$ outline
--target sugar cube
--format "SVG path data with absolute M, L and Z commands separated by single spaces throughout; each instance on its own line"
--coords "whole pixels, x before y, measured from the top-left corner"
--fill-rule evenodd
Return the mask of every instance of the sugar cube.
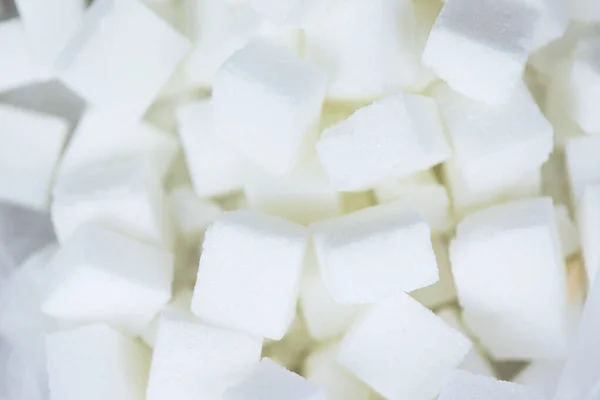
M 147 158 L 131 156 L 112 160 L 109 164 L 101 161 L 83 167 L 61 179 L 54 188 L 54 197 L 51 209 L 51 214 L 56 234 L 60 242 L 67 240 L 77 227 L 86 222 L 99 222 L 129 234 L 142 240 L 171 247 L 173 238 L 170 222 L 164 206 L 165 198 L 158 172 Z
M 142 344 L 135 341 L 104 325 L 96 324 L 48 334 L 46 338 L 47 354 L 47 369 L 49 377 L 50 400 L 79 400 L 83 399 L 96 400 L 143 400 L 148 371 L 150 356 L 148 349 Z
M 215 399 L 219 398 L 228 387 L 234 383 L 251 367 L 259 361 L 262 347 L 262 338 L 207 325 L 194 317 L 191 313 L 177 310 L 164 311 L 158 321 L 158 329 L 151 367 L 146 399 L 155 400 L 172 399 L 176 400 Z
M 499 381 L 489 377 L 481 376 L 462 371 L 457 371 L 451 378 L 440 394 L 438 400 L 477 400 L 481 399 L 498 400 L 546 400 L 545 396 L 533 388 L 509 382 Z
M 86 6 L 85 0 L 64 0 L 56 3 L 43 0 L 16 0 L 15 3 L 25 30 L 28 41 L 28 47 L 31 48 L 37 63 L 45 68 L 50 72 L 52 66 L 82 20 Z
M 459 366 L 471 347 L 471 342 L 465 336 L 449 327 L 440 319 L 406 294 L 400 294 L 373 305 L 349 332 L 341 342 L 337 359 L 339 363 L 383 396 L 392 400 L 408 399 L 415 400 L 428 400 L 436 396 L 453 369 Z
M 165 177 L 169 171 L 172 163 L 178 151 L 179 146 L 175 138 L 145 122 L 122 121 L 99 110 L 87 109 L 82 116 L 70 140 L 60 164 L 58 174 L 59 178 L 71 172 L 78 171 L 87 165 L 101 161 L 110 161 L 116 158 L 139 155 L 149 155 L 161 176 Z
M 328 72 L 330 80 L 327 93 L 328 99 L 339 101 L 370 101 L 405 90 L 411 89 L 422 91 L 432 79 L 421 79 L 423 69 L 420 60 L 426 37 L 421 42 L 417 15 L 413 2 L 405 0 L 374 0 L 368 1 L 350 0 L 348 1 L 334 1 L 328 12 L 312 26 L 305 30 L 305 45 L 307 58 Z
M 411 296 L 422 304 L 431 309 L 456 301 L 456 291 L 453 280 L 450 261 L 448 252 L 449 240 L 445 235 L 433 235 L 431 239 L 436 258 L 438 268 L 439 280 L 432 285 L 411 292 Z
M 409 292 L 435 283 L 438 279 L 437 265 L 430 238 L 430 229 L 417 213 L 400 201 L 368 208 L 351 214 L 311 224 L 310 228 L 313 233 L 315 249 L 322 277 L 335 302 L 350 304 L 375 302 L 402 291 Z
M 407 177 L 412 174 L 429 168 L 444 161 L 450 157 L 450 149 L 444 135 L 444 129 L 435 103 L 432 99 L 422 96 L 406 94 L 397 94 L 385 98 L 358 110 L 347 119 L 325 130 L 317 143 L 317 149 L 320 160 L 334 187 L 340 191 L 361 191 L 390 180 Z
M 294 319 L 302 269 L 308 240 L 308 230 L 301 226 L 279 218 L 248 211 L 236 211 L 223 214 L 206 232 L 192 305 L 192 312 L 203 320 L 217 325 L 276 340 L 281 339 Z
M 196 103 L 188 104 L 177 109 L 176 114 L 179 132 L 194 189 L 199 197 L 208 197 L 225 194 L 242 188 L 246 174 L 246 164 L 242 158 L 217 140 L 213 122 L 212 112 L 213 108 L 208 100 Z
M 341 201 L 340 196 L 331 185 L 316 156 L 312 156 L 300 162 L 290 175 L 283 178 L 270 175 L 258 171 L 249 176 L 244 186 L 247 208 L 264 212 L 268 214 L 282 217 L 302 224 L 306 224 L 341 214 Z
M 360 305 L 340 304 L 333 299 L 322 277 L 317 264 L 316 257 L 313 250 L 311 249 L 306 260 L 307 264 L 305 268 L 300 295 L 300 299 L 302 314 L 306 322 L 307 328 L 310 335 L 314 340 L 321 341 L 325 341 L 342 335 L 351 325 L 357 317 L 362 308 Z
M 371 397 L 371 390 L 367 386 L 346 370 L 336 361 L 338 345 L 331 345 L 313 351 L 307 358 L 304 365 L 303 373 L 308 381 L 320 387 L 325 391 L 328 400 L 369 400 Z
M 34 56 L 28 47 L 26 34 L 21 20 L 15 18 L 13 19 L 0 21 L 0 52 L 3 54 L 10 54 L 10 57 L 3 57 L 2 63 L 0 63 L 0 92 L 16 88 L 40 81 L 42 77 L 38 67 L 35 62 Z
M 94 2 L 84 15 L 83 20 L 70 41 L 59 56 L 55 66 L 61 81 L 80 95 L 92 106 L 124 119 L 137 120 L 147 109 L 189 49 L 190 45 L 189 41 L 174 30 L 164 21 L 138 0 L 100 0 Z
M 469 353 L 465 357 L 459 369 L 484 376 L 494 377 L 495 373 L 490 362 L 482 352 L 477 345 L 474 345 Z M 458 309 L 450 306 L 440 309 L 435 314 L 454 329 L 462 333 L 466 336 L 468 335 L 463 326 Z
M 311 138 L 311 134 L 317 127 L 326 87 L 326 74 L 313 65 L 284 49 L 261 40 L 255 40 L 229 58 L 218 71 L 214 83 L 212 100 L 214 123 L 214 128 L 219 138 L 238 152 L 270 173 L 281 176 L 289 173 L 301 156 L 303 148 Z
M 466 325 L 496 360 L 553 359 L 565 356 L 567 335 L 566 304 L 567 299 L 565 265 L 560 246 L 552 200 L 546 197 L 512 202 L 494 206 L 468 216 L 457 226 L 457 234 L 449 249 L 453 274 L 459 301 L 464 310 L 463 317 Z
M 502 104 L 507 103 L 520 82 L 526 61 L 533 48 L 540 12 L 531 4 L 525 1 L 505 0 L 447 0 L 433 27 L 423 54 L 423 63 L 430 68 L 454 90 L 475 100 L 491 104 Z
M 120 233 L 110 230 L 98 225 L 87 224 L 79 227 L 54 256 L 47 267 L 47 280 L 44 285 L 41 308 L 45 314 L 60 319 L 77 322 L 100 322 L 109 324 L 132 334 L 139 333 L 171 298 L 171 285 L 173 277 L 173 257 L 171 253 L 159 248 L 139 242 Z
M 326 400 L 327 398 L 323 390 L 306 381 L 305 379 L 294 373 L 283 368 L 268 358 L 263 358 L 260 362 L 241 382 L 227 390 L 223 396 L 223 400 L 249 400 L 260 399 L 269 400 L 273 399 L 302 400 Z
M 553 147 L 553 128 L 541 112 L 524 84 L 517 86 L 508 103 L 500 106 L 491 106 L 474 101 L 455 92 L 446 85 L 436 86 L 434 93 L 448 130 L 449 137 L 455 154 L 454 160 L 466 185 L 473 190 L 492 191 L 498 187 L 507 188 L 522 180 L 524 174 L 534 170 L 539 170 L 542 164 L 548 159 Z
M 305 1 L 301 0 L 245 0 L 243 1 L 274 24 L 281 25 L 303 28 L 311 26 L 324 16 L 332 2 L 331 0 L 309 0 Z
M 0 147 L 0 158 L 2 162 L 0 166 L 0 199 L 15 204 L 42 211 L 47 208 L 50 198 L 50 190 L 54 177 L 54 172 L 59 160 L 69 132 L 68 122 L 64 119 L 18 108 L 8 105 L 0 105 L 0 140 L 4 143 Z

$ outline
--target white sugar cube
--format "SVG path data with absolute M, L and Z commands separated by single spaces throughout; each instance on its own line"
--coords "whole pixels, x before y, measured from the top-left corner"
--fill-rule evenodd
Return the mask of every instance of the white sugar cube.
M 166 176 L 169 171 L 179 147 L 176 139 L 144 122 L 121 121 L 110 115 L 97 110 L 88 109 L 82 116 L 69 142 L 68 146 L 62 159 L 58 173 L 59 177 L 63 176 L 95 162 L 103 161 L 107 162 L 120 157 L 140 155 L 149 155 L 162 177 Z
M 29 46 L 32 50 L 37 63 L 50 71 L 54 63 L 82 20 L 86 6 L 85 0 L 65 0 L 58 2 L 50 2 L 43 0 L 16 0 L 15 4 L 24 26 Z
M 146 399 L 153 400 L 173 399 L 177 400 L 218 399 L 227 388 L 238 380 L 246 370 L 259 362 L 262 345 L 262 338 L 207 325 L 194 317 L 191 313 L 172 310 L 163 312 L 158 321 L 158 329 L 151 367 Z
M 598 89 L 600 82 L 600 39 L 594 37 L 590 39 L 584 40 L 577 44 L 572 61 L 565 71 L 566 75 L 564 78 L 566 87 L 565 88 L 569 101 L 567 108 L 571 119 L 575 122 L 588 134 L 600 134 L 600 118 L 595 111 L 597 105 L 600 100 L 600 89 Z
M 6 105 L 0 105 L 0 139 L 3 143 L 0 147 L 0 158 L 2 162 L 0 166 L 0 200 L 39 210 L 46 210 L 50 199 L 50 190 L 56 167 L 69 132 L 69 126 L 66 120 L 53 116 L 38 113 Z
M 325 391 L 328 400 L 369 400 L 371 397 L 371 390 L 367 386 L 346 370 L 336 361 L 338 348 L 335 344 L 313 351 L 307 358 L 304 365 L 303 374 L 308 381 L 320 387 Z
M 425 34 L 421 40 L 419 28 L 422 21 L 418 20 L 413 2 L 405 0 L 374 0 L 368 1 L 351 0 L 347 1 L 334 1 L 328 13 L 315 24 L 305 31 L 306 39 L 306 57 L 327 71 L 330 78 L 327 97 L 333 100 L 371 101 L 407 89 L 422 90 L 431 79 L 421 79 L 423 73 L 420 58 L 426 38 Z
M 221 209 L 216 203 L 198 198 L 194 192 L 190 187 L 185 186 L 174 189 L 170 192 L 168 198 L 169 205 L 177 229 L 181 237 L 186 241 L 195 245 L 199 242 L 200 238 L 208 226 L 214 222 L 222 213 Z
M 138 0 L 98 0 L 88 9 L 79 28 L 56 62 L 56 68 L 62 82 L 84 98 L 90 105 L 119 117 L 135 120 L 142 116 L 169 78 L 190 47 L 189 41 L 174 30 L 164 21 Z
M 197 195 L 201 197 L 208 197 L 225 194 L 242 188 L 247 170 L 246 164 L 242 158 L 217 140 L 213 124 L 212 107 L 209 100 L 185 105 L 177 109 L 176 114 L 179 132 L 192 182 Z
M 318 222 L 310 225 L 314 240 L 315 249 L 322 277 L 335 302 L 350 304 L 375 302 L 399 292 L 409 292 L 435 283 L 438 279 L 437 263 L 432 247 L 429 227 L 416 212 L 401 202 L 397 202 L 368 208 L 344 216 Z
M 423 62 L 456 91 L 476 100 L 491 104 L 501 104 L 509 102 L 510 97 L 520 83 L 526 61 L 532 49 L 540 15 L 539 10 L 524 1 L 506 0 L 447 0 L 432 30 L 423 55 Z
M 562 252 L 563 256 L 567 258 L 579 250 L 580 245 L 579 240 L 579 234 L 576 227 L 569 214 L 568 208 L 564 205 L 560 204 L 560 205 L 555 206 L 556 221 L 559 233 Z
M 245 0 L 243 1 L 274 24 L 304 28 L 312 25 L 327 12 L 333 0 Z
M 461 370 L 467 371 L 472 373 L 492 377 L 496 376 L 492 366 L 489 361 L 481 351 L 475 344 L 465 357 L 460 367 Z M 444 308 L 436 312 L 436 315 L 443 320 L 451 327 L 467 336 L 468 336 L 463 326 L 458 310 L 453 307 L 444 307 Z
M 142 243 L 124 235 L 97 225 L 87 224 L 78 228 L 52 259 L 48 267 L 41 308 L 46 315 L 65 320 L 79 322 L 104 322 L 134 334 L 139 333 L 171 299 L 171 285 L 173 278 L 173 257 L 171 253 L 159 248 Z
M 459 366 L 471 347 L 471 342 L 465 336 L 449 327 L 440 319 L 406 294 L 400 294 L 374 305 L 360 321 L 355 325 L 341 342 L 337 361 L 380 394 L 391 400 L 409 399 L 414 400 L 428 400 L 435 397 L 453 370 Z
M 438 400 L 478 400 L 482 399 L 491 400 L 546 400 L 546 397 L 535 389 L 510 382 L 499 381 L 492 378 L 477 375 L 462 371 L 457 371 L 451 378 L 440 394 Z
M 447 237 L 443 235 L 434 235 L 431 239 L 436 258 L 438 268 L 439 280 L 432 285 L 413 291 L 411 296 L 427 307 L 432 309 L 456 301 L 456 292 L 451 271 L 451 266 L 448 251 L 449 241 Z
M 409 204 L 428 222 L 433 232 L 443 232 L 449 230 L 453 224 L 453 217 L 450 205 L 450 200 L 446 188 L 435 179 L 433 172 L 430 170 L 423 173 L 416 174 L 416 178 L 410 177 L 406 179 L 390 181 L 375 187 L 374 192 L 379 203 L 387 203 L 400 200 Z M 418 178 L 422 174 L 429 177 L 424 180 Z
M 317 149 L 320 160 L 334 187 L 340 191 L 358 191 L 368 189 L 390 180 L 407 177 L 412 174 L 429 168 L 444 161 L 450 157 L 450 149 L 444 135 L 444 129 L 435 103 L 432 99 L 416 95 L 398 94 L 387 97 L 357 111 L 347 119 L 325 130 L 317 143 Z
M 127 157 L 113 160 L 109 163 L 97 162 L 80 169 L 60 180 L 54 190 L 54 197 L 51 209 L 51 214 L 56 234 L 60 242 L 67 240 L 77 227 L 84 223 L 92 221 L 108 225 L 142 240 L 171 247 L 173 239 L 172 230 L 164 203 L 165 197 L 158 172 L 147 158 Z
M 118 332 L 104 325 L 89 325 L 71 330 L 48 334 L 46 338 L 47 354 L 47 369 L 49 377 L 50 400 L 79 400 L 83 399 L 94 400 L 143 400 L 150 357 L 149 351 L 144 345 L 122 335 Z
M 516 383 L 537 389 L 540 393 L 544 393 L 548 398 L 552 398 L 555 392 L 564 364 L 563 360 L 536 360 L 531 363 L 516 376 L 513 380 Z
M 577 206 L 577 219 L 582 251 L 585 263 L 585 267 L 589 282 L 592 283 L 598 274 L 600 267 L 600 250 L 597 244 L 600 237 L 600 184 L 596 184 L 587 186 Z
M 24 28 L 21 20 L 15 18 L 7 21 L 0 21 L 0 52 L 3 54 L 9 54 L 9 57 L 4 57 L 0 65 L 0 92 L 2 92 L 40 81 L 43 77 L 29 47 Z
M 317 158 L 313 156 L 301 162 L 290 175 L 283 178 L 262 173 L 258 171 L 248 178 L 244 186 L 244 191 L 248 208 L 288 219 L 299 223 L 306 224 L 341 214 L 341 201 L 340 196 L 331 185 Z
M 285 399 L 288 400 L 327 400 L 325 392 L 321 389 L 308 382 L 303 378 L 296 374 L 283 368 L 268 358 L 263 358 L 260 362 L 241 382 L 227 390 L 224 395 L 222 400 L 252 400 L 256 399 L 269 400 Z
M 237 211 L 223 214 L 206 232 L 192 305 L 192 311 L 200 318 L 211 323 L 276 340 L 281 339 L 294 319 L 302 269 L 308 240 L 308 229 L 279 218 L 248 211 Z
M 219 70 L 215 78 L 212 102 L 215 128 L 219 138 L 242 155 L 274 175 L 284 175 L 291 171 L 301 155 L 303 146 L 311 139 L 311 134 L 317 127 L 325 92 L 326 80 L 325 74 L 315 66 L 284 49 L 260 40 L 256 40 L 237 52 L 228 59 Z
M 307 328 L 310 335 L 314 340 L 321 341 L 325 341 L 341 335 L 349 328 L 356 318 L 362 307 L 357 305 L 341 304 L 337 303 L 332 297 L 323 279 L 319 270 L 314 252 L 311 250 L 307 257 L 307 264 L 304 273 L 300 295 L 300 299 L 302 314 L 306 322 Z
M 474 101 L 455 92 L 446 85 L 437 86 L 434 93 L 446 125 L 455 155 L 454 160 L 466 185 L 473 190 L 486 191 L 493 191 L 497 188 L 508 188 L 523 179 L 523 175 L 530 171 L 539 170 L 542 164 L 547 161 L 553 148 L 553 128 L 541 112 L 525 85 L 519 84 L 507 104 L 499 106 L 491 106 Z
M 560 246 L 552 200 L 548 198 L 537 198 L 498 205 L 470 215 L 458 225 L 457 235 L 450 248 L 450 254 L 453 274 L 459 301 L 464 310 L 463 317 L 466 325 L 496 360 L 550 359 L 563 357 L 566 351 L 567 331 L 566 302 L 566 270 Z
M 600 183 L 600 157 L 596 157 L 600 149 L 600 137 L 595 136 L 591 137 L 586 136 L 569 140 L 566 144 L 565 149 L 566 164 L 567 168 L 572 196 L 572 203 L 575 207 L 580 200 L 586 187 L 593 184 Z

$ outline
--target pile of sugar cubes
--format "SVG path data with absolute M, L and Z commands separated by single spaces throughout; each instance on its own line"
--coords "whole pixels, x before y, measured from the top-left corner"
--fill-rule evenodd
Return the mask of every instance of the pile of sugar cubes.
M 600 151 L 600 0 L 6 0 L 0 0 L 0 400 L 600 400 L 600 278 Z

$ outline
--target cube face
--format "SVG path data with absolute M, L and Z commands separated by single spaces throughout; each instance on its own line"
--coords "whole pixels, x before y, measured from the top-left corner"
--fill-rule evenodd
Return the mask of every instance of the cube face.
M 194 291 L 192 310 L 200 318 L 214 324 L 277 340 L 281 339 L 295 316 L 295 310 L 308 237 L 307 229 L 275 217 L 271 217 L 251 212 L 239 211 L 226 213 L 207 230 L 203 247 L 197 281 Z
M 263 358 L 251 373 L 246 376 L 243 381 L 227 390 L 223 398 L 225 400 L 279 399 L 300 400 L 326 400 L 327 398 L 324 392 L 298 375 L 281 367 L 269 358 Z
M 158 248 L 144 244 L 119 233 L 95 225 L 84 225 L 78 229 L 57 253 L 49 264 L 41 307 L 43 312 L 53 317 L 69 321 L 82 322 L 99 322 L 108 323 L 133 334 L 141 332 L 150 321 L 171 298 L 171 285 L 173 278 L 173 257 L 170 253 Z
M 371 188 L 383 182 L 408 176 L 413 173 L 427 169 L 443 161 L 451 155 L 444 135 L 441 121 L 434 101 L 425 97 L 413 95 L 393 95 L 360 109 L 346 120 L 326 130 L 317 143 L 317 150 L 320 160 L 334 187 L 341 191 L 359 191 Z
M 445 381 L 462 361 L 471 348 L 470 341 L 461 334 L 453 330 L 431 312 L 404 293 L 375 304 L 354 327 L 341 342 L 338 357 L 338 362 L 379 393 L 387 398 L 395 400 L 405 399 L 424 400 L 435 397 Z
M 225 194 L 240 189 L 245 181 L 246 164 L 242 158 L 216 139 L 213 123 L 211 102 L 205 101 L 184 106 L 177 111 L 177 116 L 179 131 L 182 142 L 187 164 L 195 191 L 199 197 L 207 197 Z
M 476 375 L 467 372 L 457 371 L 450 379 L 448 384 L 444 388 L 439 397 L 439 400 L 477 400 L 483 397 L 492 400 L 544 400 L 545 396 L 533 388 L 509 382 L 499 381 L 492 378 Z
M 457 236 L 450 248 L 453 274 L 459 301 L 464 310 L 464 318 L 469 328 L 496 359 L 544 359 L 561 357 L 565 350 L 566 330 L 566 278 L 551 198 L 542 198 L 496 206 L 469 216 L 458 227 Z
M 595 39 L 582 40 L 578 45 L 574 53 L 574 59 L 567 74 L 567 89 L 570 101 L 569 110 L 570 117 L 588 134 L 596 134 L 600 133 L 600 119 L 594 111 L 597 104 L 600 98 L 600 91 L 597 86 L 600 81 L 600 40 Z
M 433 28 L 423 55 L 423 62 L 455 90 L 476 100 L 491 104 L 501 104 L 506 103 L 520 80 L 528 56 L 533 46 L 533 41 L 539 13 L 524 3 L 510 0 L 500 1 L 454 0 L 446 3 Z M 471 67 L 464 68 L 466 59 Z
M 259 40 L 252 42 L 229 58 L 216 74 L 212 98 L 215 128 L 223 141 L 250 160 L 275 175 L 285 175 L 295 164 L 299 156 L 299 149 L 307 138 L 311 130 L 316 128 L 325 92 L 326 81 L 325 74 L 314 66 L 281 48 Z
M 15 18 L 14 19 L 0 22 L 0 51 L 4 54 L 11 54 L 11 57 L 9 57 L 0 64 L 0 90 L 2 92 L 42 80 L 41 74 L 35 64 L 34 58 L 27 46 L 27 38 L 22 23 L 19 19 Z
M 370 208 L 341 217 L 319 222 L 311 225 L 314 236 L 315 249 L 323 278 L 335 301 L 342 303 L 371 303 L 385 298 L 399 292 L 409 292 L 435 283 L 438 279 L 437 265 L 431 242 L 429 227 L 419 216 L 403 203 L 391 203 Z
M 210 398 L 221 396 L 227 387 L 245 371 L 259 361 L 262 347 L 262 338 L 210 326 L 202 323 L 193 317 L 166 311 L 159 319 L 157 336 L 147 392 L 147 400 L 158 400 L 168 398 L 183 400 L 191 400 L 205 397 Z
M 437 86 L 435 96 L 445 121 L 456 157 L 456 163 L 466 184 L 474 190 L 487 190 L 502 181 L 513 182 L 518 181 L 526 171 L 537 169 L 548 159 L 553 147 L 553 128 L 540 111 L 528 90 L 524 85 L 520 83 L 511 96 L 509 104 L 499 106 L 490 106 L 467 98 L 453 91 L 446 85 Z
M 47 357 L 47 367 L 49 378 L 50 400 L 74 400 L 78 399 L 103 400 L 107 399 L 122 400 L 143 400 L 150 356 L 148 350 L 142 345 L 103 325 L 89 325 L 77 329 L 49 334 L 46 339 Z
M 188 40 L 181 36 L 145 6 L 137 0 L 118 1 L 112 0 L 103 0 L 94 3 L 85 16 L 73 39 L 62 52 L 56 64 L 56 68 L 63 82 L 97 108 L 127 119 L 136 120 L 143 114 L 166 82 L 190 47 Z
M 54 175 L 55 168 L 59 161 L 62 149 L 67 138 L 69 126 L 64 119 L 19 109 L 8 105 L 0 106 L 0 125 L 3 129 L 0 133 L 0 139 L 5 143 L 0 150 L 2 184 L 0 184 L 0 199 L 12 203 L 42 211 L 47 209 L 50 197 L 50 189 Z

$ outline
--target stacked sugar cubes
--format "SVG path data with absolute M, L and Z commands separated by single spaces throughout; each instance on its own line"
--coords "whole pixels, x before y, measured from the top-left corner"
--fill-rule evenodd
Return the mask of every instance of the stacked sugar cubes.
M 0 273 L 0 295 L 0 370 L 13 372 L 0 379 L 0 397 L 15 400 L 327 400 L 590 400 L 599 398 L 600 372 L 598 348 L 600 197 L 600 6 L 589 0 L 131 0 L 62 1 L 15 0 L 18 17 L 0 21 L 0 212 L 5 202 L 53 225 L 55 237 L 13 261 L 19 229 L 27 229 L 33 243 L 40 227 L 15 221 L 0 225 Z M 53 79 L 82 99 L 84 111 L 73 120 L 5 99 Z M 518 362 L 522 370 L 505 371 L 508 362 Z

